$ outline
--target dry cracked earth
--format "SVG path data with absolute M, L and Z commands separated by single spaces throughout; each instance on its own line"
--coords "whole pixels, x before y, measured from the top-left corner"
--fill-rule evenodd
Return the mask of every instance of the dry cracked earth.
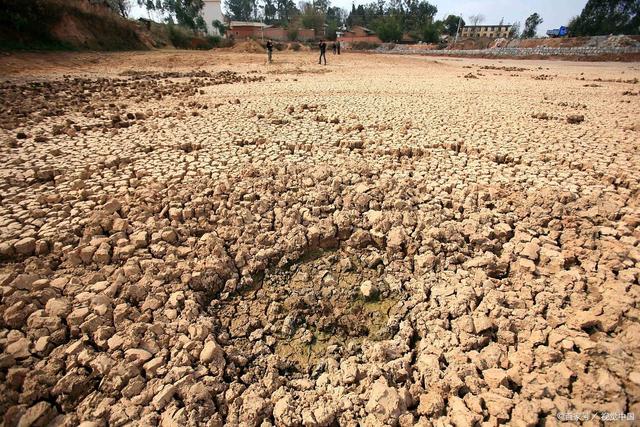
M 601 425 L 604 413 L 640 415 L 640 211 L 639 206 L 640 68 L 638 64 L 438 59 L 356 54 L 329 57 L 329 67 L 317 67 L 313 54 L 276 53 L 276 64 L 265 66 L 263 56 L 222 53 L 153 52 L 141 54 L 16 55 L 0 59 L 10 71 L 0 82 L 0 257 L 0 410 L 2 426 L 380 426 L 558 425 L 562 414 L 594 413 L 589 425 Z

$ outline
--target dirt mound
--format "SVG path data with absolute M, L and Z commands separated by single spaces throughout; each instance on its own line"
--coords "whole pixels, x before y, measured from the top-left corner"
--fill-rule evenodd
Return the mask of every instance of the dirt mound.
M 255 40 L 245 40 L 247 41 L 242 41 L 235 44 L 231 49 L 233 52 L 242 53 L 264 53 L 266 49 Z
M 312 50 L 309 46 L 302 43 L 294 42 L 290 43 L 287 43 L 286 46 L 285 50 L 292 51 L 302 51 L 307 52 Z
M 457 42 L 448 48 L 450 49 L 459 50 L 484 49 L 488 48 L 493 41 L 493 39 L 486 38 L 474 38 L 462 39 Z
M 521 39 L 513 39 L 508 43 L 508 47 L 528 48 L 547 47 L 553 48 L 568 47 L 578 47 L 586 45 L 590 38 L 588 37 L 567 37 L 563 38 L 543 38 Z

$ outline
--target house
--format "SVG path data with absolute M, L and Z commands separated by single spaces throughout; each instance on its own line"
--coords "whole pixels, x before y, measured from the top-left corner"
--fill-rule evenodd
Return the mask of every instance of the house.
M 362 26 L 353 26 L 350 30 L 342 31 L 338 34 L 337 40 L 343 43 L 363 42 L 374 43 L 378 44 L 383 42 L 376 36 L 374 31 Z
M 287 28 L 274 26 L 270 26 L 264 29 L 264 38 L 279 41 L 289 41 L 289 31 Z M 314 29 L 298 28 L 297 33 L 295 40 L 300 41 L 305 41 L 314 40 L 316 36 Z
M 349 32 L 353 34 L 354 37 L 366 37 L 370 36 L 375 35 L 375 32 L 372 30 L 362 26 L 353 26 Z
M 509 37 L 511 29 L 511 25 L 466 25 L 461 27 L 459 31 L 458 36 L 462 38 L 505 38 Z
M 227 36 L 231 38 L 237 39 L 241 39 L 250 38 L 259 39 L 264 37 L 264 29 L 272 27 L 261 22 L 232 21 L 228 25 Z
M 218 30 L 212 25 L 214 21 L 224 22 L 224 17 L 222 11 L 221 4 L 221 0 L 204 0 L 204 4 L 201 12 L 207 28 L 207 33 L 215 35 L 220 35 Z
M 259 22 L 231 21 L 228 25 L 227 36 L 231 38 L 240 39 L 252 38 L 260 40 L 265 39 L 270 39 L 278 41 L 289 41 L 289 32 L 286 28 L 269 25 Z M 311 29 L 299 28 L 297 32 L 296 40 L 301 41 L 306 41 L 315 39 L 315 30 Z

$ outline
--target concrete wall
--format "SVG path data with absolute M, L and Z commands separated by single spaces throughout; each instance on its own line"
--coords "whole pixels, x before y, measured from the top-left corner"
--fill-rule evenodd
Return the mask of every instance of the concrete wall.
M 212 26 L 212 21 L 217 20 L 224 23 L 220 0 L 205 0 L 202 12 L 202 15 L 206 23 L 209 34 L 219 35 L 219 31 Z
M 350 36 L 346 35 L 342 37 L 337 38 L 339 39 L 336 39 L 342 43 L 346 43 L 365 42 L 379 44 L 383 42 L 376 36 L 375 35 L 371 36 Z
M 387 50 L 380 49 L 377 51 L 386 53 L 399 54 L 419 54 L 445 56 L 497 56 L 518 57 L 541 56 L 596 56 L 604 54 L 640 54 L 640 47 L 583 47 L 561 48 L 537 47 L 539 48 L 500 48 L 486 49 L 464 50 L 436 50 L 420 51 L 405 49 L 400 45 L 396 45 L 395 49 Z

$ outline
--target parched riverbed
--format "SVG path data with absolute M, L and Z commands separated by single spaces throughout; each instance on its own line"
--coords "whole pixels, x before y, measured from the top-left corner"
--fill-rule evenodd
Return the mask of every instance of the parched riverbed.
M 233 425 L 266 426 L 555 425 L 573 414 L 640 416 L 640 230 L 639 187 L 640 153 L 640 68 L 638 64 L 440 59 L 362 54 L 329 55 L 329 66 L 317 66 L 315 53 L 275 52 L 275 64 L 265 65 L 263 55 L 220 52 L 164 52 L 105 54 L 17 54 L 0 58 L 0 155 L 0 412 L 5 426 Z

